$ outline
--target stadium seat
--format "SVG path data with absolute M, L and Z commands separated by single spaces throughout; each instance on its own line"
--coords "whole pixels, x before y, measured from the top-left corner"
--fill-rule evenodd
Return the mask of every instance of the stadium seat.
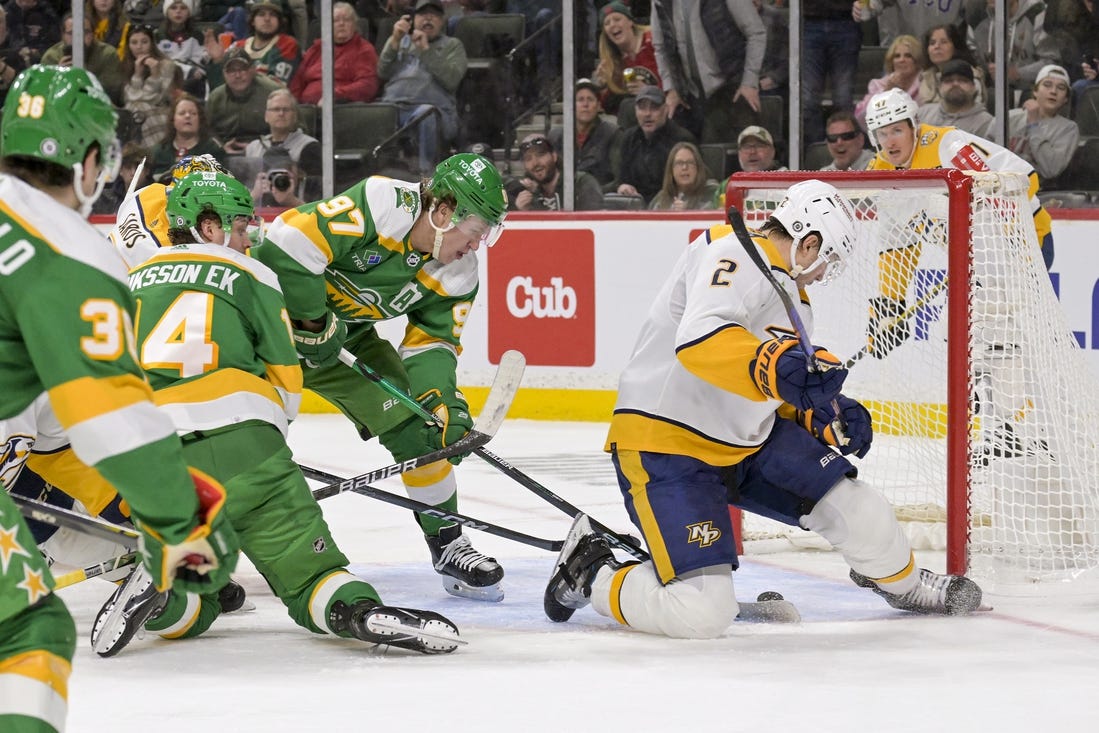
M 832 159 L 827 147 L 827 143 L 821 141 L 812 143 L 809 145 L 803 158 L 801 168 L 804 170 L 818 170 L 822 167 L 831 163 Z
M 724 144 L 703 144 L 699 146 L 703 161 L 708 171 L 708 177 L 719 181 L 723 180 L 728 175 L 726 162 L 727 158 L 726 150 Z
M 318 118 L 318 110 L 317 106 L 309 104 L 299 104 L 299 128 L 306 134 L 319 139 Z
M 606 193 L 604 196 L 604 209 L 608 210 L 629 211 L 638 211 L 646 209 L 644 199 L 639 196 L 634 196 L 615 193 Z
M 620 100 L 617 116 L 617 126 L 623 131 L 628 130 L 637 125 L 637 121 L 635 111 L 636 98 L 632 96 L 625 96 Z

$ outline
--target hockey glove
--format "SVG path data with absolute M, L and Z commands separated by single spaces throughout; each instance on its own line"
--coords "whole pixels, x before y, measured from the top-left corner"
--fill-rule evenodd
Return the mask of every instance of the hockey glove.
M 824 349 L 814 347 L 820 372 L 810 372 L 808 358 L 795 339 L 770 339 L 761 343 L 749 365 L 750 376 L 763 395 L 772 399 L 780 399 L 803 411 L 827 404 L 840 393 L 848 371 L 842 367 L 837 357 Z
M 324 328 L 319 332 L 313 332 L 297 328 L 293 328 L 293 338 L 297 352 L 306 361 L 306 365 L 310 367 L 328 366 L 337 362 L 347 336 L 347 325 L 333 313 L 329 311 L 325 316 L 326 320 Z
M 177 544 L 168 544 L 157 532 L 141 522 L 143 533 L 140 543 L 142 562 L 149 571 L 158 590 L 163 591 L 171 587 L 183 592 L 207 593 L 215 592 L 225 585 L 236 565 L 239 547 L 239 540 L 224 511 L 226 496 L 224 487 L 213 478 L 191 467 L 190 471 L 199 501 L 198 524 L 183 541 Z
M 883 296 L 871 298 L 867 338 L 870 354 L 879 359 L 883 359 L 894 349 L 909 339 L 911 334 L 908 318 L 901 318 L 906 308 L 905 301 Z
M 830 404 L 817 408 L 797 412 L 797 420 L 806 430 L 823 443 L 838 448 L 843 455 L 855 455 L 861 459 L 869 452 L 873 436 L 871 416 L 866 408 L 857 401 L 841 394 L 836 398 L 845 424 L 844 434 L 848 442 L 844 444 L 836 438 L 833 427 L 835 416 L 833 409 Z
M 432 389 L 417 398 L 421 405 L 438 417 L 441 421 L 441 427 L 431 424 L 425 428 L 425 441 L 432 450 L 452 444 L 468 433 L 474 426 L 467 402 L 461 392 L 456 389 L 445 401 L 440 389 Z M 455 465 L 461 462 L 464 456 L 454 456 L 448 460 Z

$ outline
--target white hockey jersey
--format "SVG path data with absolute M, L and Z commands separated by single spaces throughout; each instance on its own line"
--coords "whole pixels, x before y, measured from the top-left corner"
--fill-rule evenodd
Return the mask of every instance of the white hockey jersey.
M 770 433 L 781 401 L 765 397 L 751 378 L 749 366 L 761 341 L 794 333 L 780 298 L 728 226 L 716 226 L 700 235 L 688 246 L 654 300 L 630 360 L 622 374 L 606 448 L 616 443 L 617 448 L 691 456 L 712 465 L 732 465 L 755 452 Z M 759 236 L 755 241 L 796 303 L 807 330 L 812 331 L 812 313 L 804 291 L 798 289 L 773 244 Z

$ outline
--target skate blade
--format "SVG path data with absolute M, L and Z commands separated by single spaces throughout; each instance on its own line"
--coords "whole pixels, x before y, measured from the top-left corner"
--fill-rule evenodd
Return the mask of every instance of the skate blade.
M 400 623 L 372 619 L 368 621 L 368 629 L 373 633 L 384 632 L 414 638 L 425 639 L 444 643 L 455 647 L 467 645 L 469 642 L 460 638 L 455 634 L 444 631 L 435 631 L 429 628 L 423 628 L 405 625 Z
M 735 621 L 758 623 L 798 623 L 802 620 L 797 608 L 791 602 L 784 600 L 767 600 L 759 602 L 739 602 L 739 612 Z
M 458 597 L 485 602 L 501 602 L 504 598 L 504 592 L 500 583 L 488 586 L 471 586 L 449 576 L 443 576 L 442 580 L 443 586 L 448 594 Z

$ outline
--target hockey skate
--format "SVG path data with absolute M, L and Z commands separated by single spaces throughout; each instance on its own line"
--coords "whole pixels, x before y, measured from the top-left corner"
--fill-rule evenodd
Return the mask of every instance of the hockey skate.
M 477 600 L 496 602 L 503 600 L 504 594 L 500 584 L 505 572 L 495 559 L 477 551 L 462 532 L 462 526 L 457 524 L 440 529 L 439 536 L 424 536 L 430 549 L 434 568 L 443 578 L 444 589 L 452 595 Z
M 101 657 L 113 656 L 123 649 L 143 627 L 145 622 L 163 609 L 168 596 L 167 592 L 161 593 L 157 591 L 150 575 L 143 565 L 138 564 L 125 582 L 121 584 L 100 610 L 95 619 L 91 634 L 92 649 Z
M 916 586 L 904 594 L 893 594 L 882 589 L 872 580 L 851 569 L 850 578 L 861 587 L 868 588 L 884 598 L 892 607 L 906 611 L 924 614 L 959 615 L 969 614 L 981 609 L 982 591 L 976 583 L 964 576 L 943 575 L 920 568 L 918 582 Z
M 549 619 L 556 622 L 566 622 L 575 611 L 590 604 L 591 585 L 599 568 L 608 565 L 614 568 L 620 567 L 606 541 L 592 530 L 588 516 L 579 513 L 565 539 L 555 567 L 555 571 L 547 585 L 544 596 L 544 610 Z
M 436 612 L 378 605 L 371 601 L 359 601 L 350 606 L 337 600 L 330 611 L 329 624 L 332 630 L 337 633 L 348 631 L 356 638 L 367 642 L 407 649 L 426 654 L 443 654 L 453 652 L 458 646 L 467 643 L 460 639 L 457 627 L 445 617 Z
M 252 601 L 247 598 L 247 594 L 242 586 L 231 579 L 222 588 L 218 593 L 218 603 L 222 614 L 226 614 L 238 612 L 245 612 L 255 610 L 256 606 Z

